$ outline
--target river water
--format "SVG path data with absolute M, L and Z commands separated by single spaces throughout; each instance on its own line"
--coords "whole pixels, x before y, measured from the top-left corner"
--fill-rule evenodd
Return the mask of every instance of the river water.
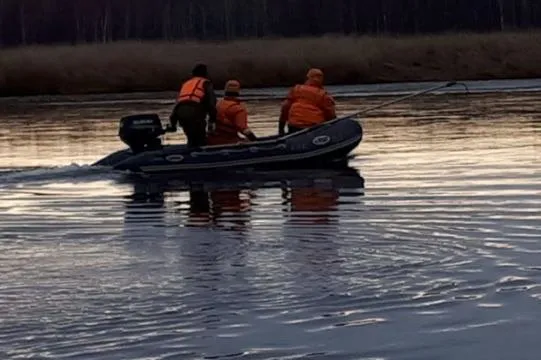
M 237 182 L 218 180 L 188 186 L 180 181 L 158 182 L 129 179 L 126 174 L 91 168 L 89 164 L 124 146 L 116 139 L 118 119 L 129 112 L 155 111 L 165 118 L 171 107 L 160 98 L 125 102 L 18 99 L 0 103 L 0 359 L 206 359 L 538 359 L 540 351 L 541 303 L 541 93 L 499 92 L 424 96 L 372 112 L 362 120 L 366 136 L 355 152 L 350 171 L 334 172 L 315 171 L 280 174 Z M 277 100 L 248 102 L 252 126 L 258 136 L 276 133 Z M 386 101 L 376 96 L 357 98 L 339 99 L 341 114 Z M 167 135 L 166 142 L 183 142 L 182 134 Z

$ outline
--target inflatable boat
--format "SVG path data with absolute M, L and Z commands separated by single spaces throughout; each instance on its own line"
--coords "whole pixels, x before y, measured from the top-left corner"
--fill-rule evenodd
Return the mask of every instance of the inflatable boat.
M 348 155 L 362 141 L 363 129 L 359 122 L 354 117 L 343 117 L 294 133 L 281 136 L 277 135 L 261 138 L 257 141 L 230 145 L 206 146 L 195 148 L 188 148 L 185 144 L 171 145 L 163 145 L 160 136 L 165 133 L 161 120 L 157 114 L 150 113 L 125 116 L 120 121 L 118 136 L 129 148 L 112 153 L 92 165 L 110 167 L 116 170 L 126 170 L 137 173 L 162 173 L 194 172 L 245 169 L 263 169 L 322 168 L 331 167 L 339 163 L 347 163 Z

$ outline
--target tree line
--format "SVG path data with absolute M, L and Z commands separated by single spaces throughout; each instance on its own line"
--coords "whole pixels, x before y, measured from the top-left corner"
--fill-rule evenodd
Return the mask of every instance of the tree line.
M 537 0 L 0 0 L 0 43 L 3 47 L 34 44 L 106 42 L 125 40 L 227 40 L 258 37 L 293 37 L 332 34 L 418 34 L 454 31 L 501 31 L 537 27 L 541 26 L 541 1 Z

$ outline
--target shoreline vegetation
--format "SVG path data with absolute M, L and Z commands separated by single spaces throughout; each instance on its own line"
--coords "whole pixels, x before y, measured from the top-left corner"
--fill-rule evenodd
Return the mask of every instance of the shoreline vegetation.
M 103 44 L 32 46 L 3 49 L 0 55 L 0 96 L 63 95 L 176 91 L 182 81 L 188 77 L 195 62 L 208 63 L 210 75 L 218 91 L 230 77 L 238 79 L 244 88 L 283 87 L 303 81 L 308 67 L 321 67 L 325 72 L 326 85 L 343 85 L 419 81 L 518 79 L 541 77 L 541 30 L 527 32 L 465 33 L 413 36 L 333 36 L 302 38 L 240 40 L 229 42 L 116 42 Z

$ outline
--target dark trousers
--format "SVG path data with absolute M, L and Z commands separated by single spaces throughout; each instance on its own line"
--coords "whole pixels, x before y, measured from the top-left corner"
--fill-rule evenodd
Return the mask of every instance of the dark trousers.
M 172 115 L 172 119 L 174 123 L 178 122 L 187 138 L 187 147 L 200 147 L 206 145 L 206 113 L 202 110 L 198 104 L 184 103 L 180 103 L 175 106 Z
M 198 147 L 205 146 L 207 142 L 206 139 L 206 123 L 205 119 L 197 118 L 193 118 L 189 119 L 182 119 L 181 125 L 184 132 L 187 138 L 187 147 Z

